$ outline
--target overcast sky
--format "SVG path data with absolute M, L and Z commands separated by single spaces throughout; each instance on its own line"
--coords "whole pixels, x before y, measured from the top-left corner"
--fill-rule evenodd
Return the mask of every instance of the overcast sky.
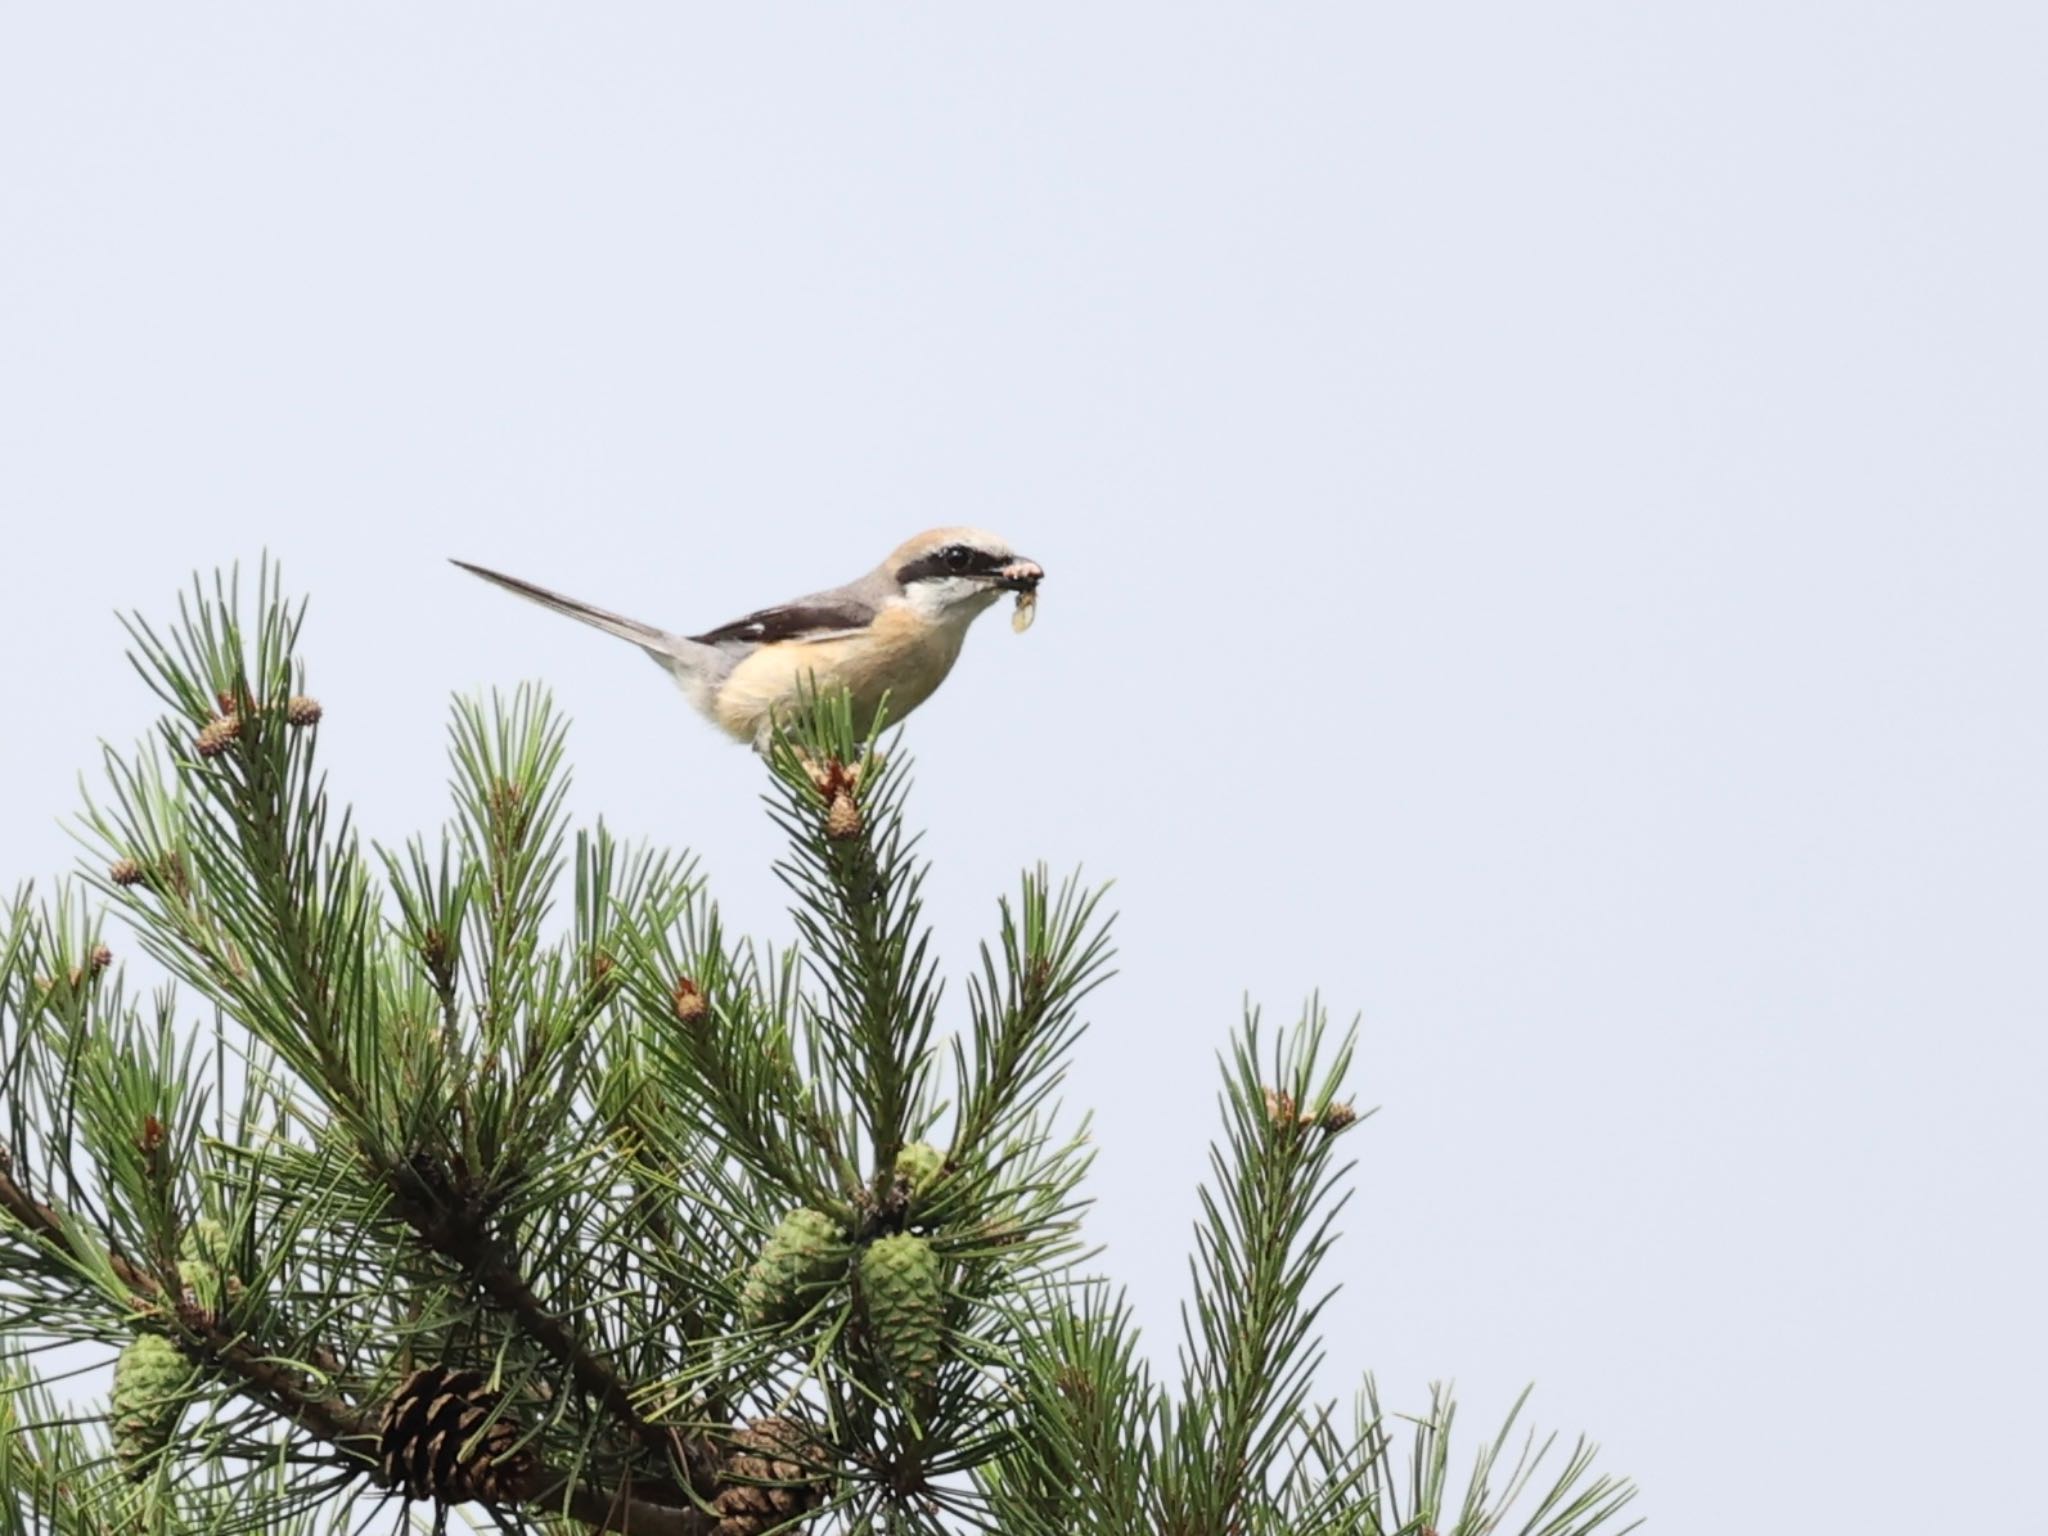
M 442 818 L 449 694 L 541 677 L 574 718 L 575 809 L 699 854 L 732 919 L 785 936 L 756 762 L 706 728 L 632 649 L 493 592 L 444 564 L 457 554 L 686 630 L 858 574 L 914 529 L 963 520 L 998 530 L 1049 570 L 1037 628 L 1021 639 L 992 617 L 910 733 L 944 952 L 962 962 L 1027 862 L 1115 879 L 1123 958 L 1078 1058 L 1068 1103 L 1097 1115 L 1096 1237 L 1167 1358 L 1222 1047 L 1247 994 L 1289 1019 L 1312 988 L 1363 1025 L 1358 1188 L 1335 1259 L 1328 1390 L 1375 1369 L 1396 1406 L 1455 1376 L 1476 1437 L 1530 1379 L 1538 1421 L 1600 1439 L 1660 1532 L 1797 1531 L 2048 1530 L 2042 1510 L 2048 719 L 2048 12 L 2036 4 L 1720 3 L 1348 6 L 10 6 L 0 18 L 0 657 L 0 884 L 66 870 L 78 776 L 153 718 L 112 613 L 166 614 L 190 570 L 274 551 L 313 602 L 306 642 L 334 784 L 391 841 Z

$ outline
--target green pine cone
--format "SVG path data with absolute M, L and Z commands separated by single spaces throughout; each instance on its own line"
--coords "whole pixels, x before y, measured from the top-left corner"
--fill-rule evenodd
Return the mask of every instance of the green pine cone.
M 918 1142 L 904 1146 L 897 1155 L 894 1170 L 897 1177 L 907 1183 L 913 1198 L 921 1196 L 928 1191 L 944 1171 L 945 1154 L 927 1142 Z
M 935 1385 L 945 1337 L 944 1302 L 940 1259 L 924 1238 L 905 1233 L 879 1238 L 867 1246 L 860 1263 L 861 1291 L 875 1354 L 896 1386 L 917 1400 L 926 1398 Z
M 116 1456 L 130 1477 L 139 1480 L 147 1475 L 157 1453 L 170 1443 L 184 1408 L 195 1373 L 193 1366 L 170 1340 L 152 1332 L 137 1336 L 119 1356 L 113 1377 L 111 1435 Z
M 806 1207 L 791 1211 L 776 1228 L 745 1277 L 742 1290 L 742 1317 L 749 1327 L 789 1323 L 804 1314 L 845 1274 L 848 1251 L 844 1235 L 828 1217 Z

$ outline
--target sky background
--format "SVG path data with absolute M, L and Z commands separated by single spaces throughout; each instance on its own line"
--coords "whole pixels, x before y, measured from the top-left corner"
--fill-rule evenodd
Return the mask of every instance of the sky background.
M 2048 11 L 2037 5 L 1723 2 L 1711 5 L 806 7 L 664 5 L 10 6 L 0 18 L 0 720 L 0 882 L 65 871 L 79 776 L 154 718 L 112 614 L 166 615 L 191 570 L 273 551 L 313 603 L 306 642 L 334 787 L 390 842 L 442 819 L 448 696 L 541 677 L 574 719 L 575 810 L 697 854 L 734 923 L 786 936 L 757 763 L 704 727 L 636 652 L 462 577 L 456 554 L 682 630 L 858 574 L 912 530 L 957 521 L 995 528 L 1049 569 L 1037 627 L 1021 640 L 993 615 L 910 732 L 943 952 L 962 963 L 1028 862 L 1115 879 L 1122 971 L 1096 999 L 1067 1100 L 1096 1114 L 1095 1238 L 1168 1359 L 1223 1048 L 1246 994 L 1288 1020 L 1312 989 L 1362 1026 L 1357 1189 L 1333 1263 L 1327 1390 L 1346 1396 L 1367 1368 L 1399 1407 L 1455 1377 L 1476 1438 L 1531 1379 L 1537 1422 L 1599 1439 L 1657 1529 L 1909 1532 L 1950 1524 L 2048 1532 L 2042 1503 L 2048 719 Z

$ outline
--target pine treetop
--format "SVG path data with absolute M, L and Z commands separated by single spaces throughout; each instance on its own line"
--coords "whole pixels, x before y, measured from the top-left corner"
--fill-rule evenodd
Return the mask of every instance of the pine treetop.
M 1203 1192 L 1177 1368 L 1156 1368 L 1080 1231 L 1089 1150 L 1059 1108 L 1085 1001 L 1111 974 L 1110 922 L 1100 889 L 1028 871 L 949 1009 L 920 901 L 926 867 L 905 816 L 910 779 L 901 737 L 856 730 L 845 698 L 814 698 L 774 744 L 766 785 L 798 942 L 778 951 L 729 934 L 691 861 L 568 823 L 565 724 L 538 688 L 454 706 L 449 823 L 397 847 L 368 842 L 326 789 L 320 735 L 353 728 L 313 700 L 298 647 L 304 613 L 265 564 L 248 605 L 233 575 L 196 585 L 169 626 L 130 620 L 136 666 L 166 707 L 151 741 L 105 754 L 106 786 L 85 809 L 86 874 L 40 903 L 26 888 L 0 911 L 0 1334 L 8 1345 L 0 1443 L 0 1532 L 293 1532 L 360 1528 L 375 1501 L 522 1531 L 562 1525 L 668 1536 L 746 1536 L 764 1530 L 1391 1536 L 1618 1531 L 1633 1487 L 1592 1471 L 1588 1445 L 1546 1463 L 1547 1439 L 1510 1455 L 1514 1416 L 1454 1491 L 1447 1394 L 1406 1422 L 1384 1414 L 1369 1381 L 1348 1413 L 1319 1398 L 1322 1270 L 1348 1190 L 1352 1036 L 1332 1032 L 1318 1003 L 1282 1031 L 1249 1014 L 1223 1062 L 1223 1130 Z M 99 1364 L 132 1350 L 125 1398 L 61 1397 L 50 1359 Z M 130 990 L 121 953 L 144 955 L 170 978 L 145 997 Z

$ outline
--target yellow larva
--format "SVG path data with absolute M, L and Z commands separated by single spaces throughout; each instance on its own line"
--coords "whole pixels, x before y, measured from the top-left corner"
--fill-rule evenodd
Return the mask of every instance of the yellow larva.
M 1030 628 L 1035 618 L 1036 600 L 1036 592 L 1028 590 L 1020 590 L 1016 595 L 1012 621 L 1013 632 L 1021 633 Z

